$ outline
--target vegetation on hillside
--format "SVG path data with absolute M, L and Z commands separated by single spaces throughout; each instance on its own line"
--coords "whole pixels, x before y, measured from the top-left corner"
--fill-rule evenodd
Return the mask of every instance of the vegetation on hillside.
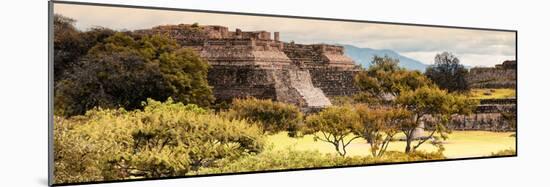
M 235 99 L 230 103 L 215 103 L 212 91 L 207 81 L 208 63 L 193 50 L 181 47 L 176 41 L 164 35 L 138 35 L 131 32 L 119 32 L 104 28 L 93 28 L 87 31 L 80 31 L 74 28 L 75 20 L 55 14 L 54 23 L 55 86 L 54 91 L 54 170 L 55 184 L 112 180 L 167 177 L 189 175 L 359 165 L 379 163 L 445 159 L 443 139 L 451 132 L 447 127 L 452 115 L 469 115 L 479 103 L 475 98 L 481 97 L 474 89 L 471 94 L 465 93 L 461 78 L 463 71 L 458 59 L 449 53 L 438 54 L 435 65 L 424 74 L 418 71 L 409 71 L 398 66 L 399 61 L 388 57 L 373 57 L 371 66 L 358 72 L 353 79 L 360 92 L 350 97 L 333 97 L 334 105 L 311 113 L 304 113 L 295 105 L 265 99 L 247 98 Z M 310 150 L 299 150 L 294 147 L 280 149 L 281 142 L 268 143 L 269 139 L 284 133 L 285 140 L 300 142 L 306 137 L 322 146 L 330 147 L 330 151 Z M 364 144 L 360 149 L 362 155 L 350 155 L 350 149 L 355 143 Z M 507 123 L 515 123 L 517 115 L 508 113 L 502 113 Z M 439 149 L 428 152 L 420 147 L 428 143 Z M 504 150 L 491 155 L 511 155 L 513 150 Z M 390 148 L 399 137 L 404 139 L 400 146 Z M 418 128 L 425 130 L 425 134 L 414 134 Z M 427 117 L 434 119 L 429 123 L 423 123 Z
M 59 115 L 68 116 L 83 114 L 94 107 L 110 108 L 114 109 L 120 107 L 130 110 L 142 108 L 142 103 L 148 98 L 164 101 L 170 96 L 176 101 L 188 104 L 196 104 L 200 106 L 209 106 L 213 100 L 212 91 L 206 79 L 209 65 L 195 52 L 190 49 L 182 48 L 173 40 L 164 35 L 142 36 L 133 36 L 127 33 L 104 30 L 93 30 L 83 33 L 74 29 L 74 20 L 55 15 L 55 31 L 60 36 L 54 41 L 56 61 L 54 63 L 56 77 L 54 91 L 55 113 Z
M 195 105 L 185 105 L 181 103 L 175 103 L 170 99 L 163 103 L 151 100 L 147 102 L 143 110 L 127 111 L 123 109 L 102 109 L 98 108 L 88 111 L 85 115 L 68 118 L 56 117 L 54 133 L 54 155 L 55 179 L 56 183 L 78 182 L 127 179 L 134 178 L 151 178 L 175 176 L 181 176 L 191 171 L 196 171 L 203 167 L 207 167 L 223 159 L 229 160 L 238 159 L 243 155 L 259 153 L 264 149 L 264 137 L 261 129 L 242 120 L 230 120 L 213 114 Z

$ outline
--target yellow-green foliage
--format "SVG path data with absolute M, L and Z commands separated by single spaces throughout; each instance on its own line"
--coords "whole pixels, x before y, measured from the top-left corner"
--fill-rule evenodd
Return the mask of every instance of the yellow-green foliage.
M 385 156 L 378 158 L 374 158 L 370 156 L 360 156 L 344 157 L 334 154 L 321 153 L 317 151 L 298 151 L 289 147 L 287 149 L 279 150 L 266 151 L 256 155 L 250 155 L 235 161 L 223 161 L 218 163 L 219 165 L 215 167 L 204 168 L 193 174 L 206 174 L 227 173 L 242 172 L 259 171 L 274 170 L 295 169 L 312 168 L 327 167 L 342 166 L 365 165 L 378 163 L 399 162 L 405 162 L 425 160 L 435 160 L 446 159 L 443 155 L 439 153 L 413 152 L 409 154 L 394 151 L 388 152 Z
M 246 99 L 235 99 L 227 114 L 231 119 L 242 119 L 251 122 L 261 124 L 265 132 L 271 134 L 275 134 L 282 131 L 288 131 L 291 136 L 295 135 L 303 118 L 303 115 L 295 105 L 280 102 L 276 102 L 269 100 L 264 100 L 253 98 Z
M 514 132 L 501 132 L 479 131 L 453 131 L 446 140 L 442 140 L 445 147 L 443 154 L 448 158 L 455 158 L 478 157 L 487 156 L 495 152 L 515 146 L 515 137 L 510 136 Z M 289 138 L 284 131 L 278 134 L 268 136 L 267 144 L 274 144 L 274 150 L 286 149 L 290 145 L 297 151 L 318 151 L 322 153 L 335 153 L 334 148 L 331 144 L 319 141 L 314 141 L 314 135 L 306 135 L 300 138 Z M 348 146 L 346 156 L 367 156 L 371 155 L 370 145 L 363 137 L 355 140 Z M 403 152 L 406 146 L 406 141 L 391 141 L 386 151 L 396 151 Z M 428 143 L 418 148 L 417 151 L 435 152 L 438 151 L 438 147 Z M 394 140 L 405 138 L 404 134 L 401 132 L 394 136 Z M 347 140 L 352 138 L 356 135 L 350 134 L 345 139 Z M 427 132 L 423 135 L 428 135 Z M 316 133 L 320 135 L 321 133 Z M 414 143 L 419 141 L 414 141 Z
M 509 148 L 511 149 L 507 149 L 492 153 L 491 154 L 490 156 L 505 156 L 516 155 L 516 151 L 517 150 L 513 149 Z
M 371 147 L 370 148 L 371 152 L 374 157 L 381 157 L 387 149 L 392 139 L 404 126 L 408 126 L 412 124 L 411 115 L 409 111 L 399 108 L 393 108 L 389 107 L 385 108 L 370 108 L 366 105 L 362 104 L 355 105 L 355 111 L 359 114 L 362 128 L 357 130 L 355 134 L 367 140 Z
M 408 109 L 415 117 L 412 125 L 401 126 L 401 128 L 406 137 L 407 145 L 404 152 L 409 152 L 416 149 L 428 139 L 419 141 L 418 145 L 412 146 L 411 142 L 413 139 L 413 133 L 420 123 L 423 116 L 430 114 L 436 121 L 432 124 L 434 127 L 427 139 L 435 137 L 436 132 L 445 140 L 449 131 L 446 127 L 452 114 L 459 114 L 468 115 L 472 113 L 478 104 L 478 101 L 469 99 L 465 96 L 453 93 L 449 93 L 436 87 L 422 87 L 412 91 L 406 91 L 401 93 L 396 99 L 396 103 Z M 442 150 L 444 149 L 443 145 L 439 143 L 435 144 Z
M 499 89 L 472 89 L 469 96 L 474 99 L 494 99 L 511 98 L 515 98 L 516 96 L 516 90 L 514 89 L 505 88 L 501 88 Z
M 333 96 L 335 97 L 330 97 L 330 102 L 331 100 L 332 105 L 337 106 L 350 105 L 355 103 L 354 99 L 352 97 L 348 96 Z
M 378 163 L 388 163 L 409 162 L 417 161 L 432 160 L 443 160 L 447 158 L 440 152 L 433 152 L 417 151 L 419 150 L 408 153 L 409 154 L 405 153 L 396 151 L 390 151 L 386 152 L 384 156 L 380 158 L 377 158 L 375 162 Z
M 362 124 L 360 122 L 360 117 L 353 107 L 349 105 L 344 106 L 334 106 L 326 108 L 319 113 L 308 116 L 306 119 L 305 125 L 301 130 L 306 134 L 314 134 L 314 140 L 318 140 L 332 144 L 337 152 L 342 156 L 345 156 L 347 152 L 346 147 L 355 139 L 359 138 L 359 136 L 355 136 L 350 139 L 344 139 L 347 135 L 355 133 L 362 128 Z
M 95 109 L 88 112 L 83 116 L 78 116 L 68 119 L 56 118 L 55 129 L 55 182 L 59 183 L 138 178 L 181 176 L 189 172 L 215 163 L 221 159 L 232 160 L 244 154 L 257 153 L 263 150 L 264 136 L 258 127 L 241 120 L 229 120 L 210 113 L 193 105 L 184 105 L 180 103 L 173 103 L 170 99 L 165 103 L 149 100 L 143 111 L 133 111 L 102 109 Z
M 354 83 L 360 90 L 362 92 L 368 93 L 368 95 L 384 100 L 388 95 L 397 96 L 403 91 L 412 90 L 423 87 L 432 85 L 432 82 L 428 78 L 418 71 L 409 71 L 398 66 L 399 60 L 387 56 L 383 57 L 374 56 L 372 60 L 372 65 L 367 70 L 358 72 L 354 78 Z

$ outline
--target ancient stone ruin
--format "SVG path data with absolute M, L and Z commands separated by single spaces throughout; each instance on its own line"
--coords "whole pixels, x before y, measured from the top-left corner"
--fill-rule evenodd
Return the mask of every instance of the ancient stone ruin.
M 507 120 L 502 117 L 503 113 L 515 113 L 517 107 L 515 98 L 510 98 L 508 99 L 487 99 L 481 100 L 479 105 L 474 113 L 470 115 L 453 115 L 447 127 L 454 130 L 476 130 L 499 131 L 512 131 L 516 129 L 512 122 Z M 426 122 L 426 128 L 431 129 L 433 128 L 434 118 L 428 115 L 424 119 Z
M 139 30 L 134 32 L 145 34 L 166 34 L 173 38 L 182 46 L 195 49 L 211 66 L 208 75 L 209 84 L 213 87 L 215 97 L 220 101 L 230 102 L 231 99 L 250 96 L 263 99 L 271 99 L 295 104 L 305 110 L 317 109 L 332 105 L 327 96 L 338 96 L 355 94 L 356 89 L 353 84 L 353 76 L 359 70 L 353 60 L 345 55 L 342 46 L 322 44 L 314 44 L 310 45 L 280 42 L 278 32 L 273 32 L 273 39 L 270 32 L 262 31 L 242 31 L 238 29 L 230 32 L 227 27 L 210 25 L 204 26 L 181 24 L 175 25 L 158 26 L 151 29 Z
M 353 78 L 359 68 L 350 57 L 344 56 L 344 50 L 342 46 L 322 44 L 300 44 L 280 41 L 280 36 L 278 32 L 271 33 L 264 31 L 242 31 L 238 29 L 230 32 L 227 27 L 211 25 L 201 26 L 194 24 L 180 24 L 159 26 L 148 29 L 134 31 L 138 34 L 165 34 L 176 40 L 181 46 L 195 49 L 211 66 L 208 75 L 209 84 L 213 86 L 214 94 L 219 102 L 230 102 L 234 98 L 244 98 L 249 96 L 264 99 L 268 99 L 296 104 L 305 112 L 318 110 L 332 104 L 328 97 L 337 96 L 349 96 L 354 94 L 358 91 L 353 82 Z M 511 100 L 482 101 L 475 114 L 468 116 L 454 116 L 449 128 L 465 130 L 491 130 L 496 131 L 511 130 L 511 126 L 502 120 L 501 111 L 515 111 L 515 97 Z M 493 68 L 471 68 L 467 80 L 472 87 L 479 88 L 515 87 L 515 61 L 507 61 Z M 426 128 L 430 128 L 431 120 L 429 116 L 425 118 Z
M 517 65 L 515 60 L 513 61 L 505 61 L 501 64 L 499 64 L 494 67 L 477 67 L 471 68 L 466 78 L 466 79 L 471 88 L 516 88 L 516 73 Z

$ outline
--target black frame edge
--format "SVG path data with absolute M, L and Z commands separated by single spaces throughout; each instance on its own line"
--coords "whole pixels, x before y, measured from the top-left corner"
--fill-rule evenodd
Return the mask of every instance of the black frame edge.
M 518 60 L 518 30 L 510 29 L 501 29 L 474 27 L 457 26 L 424 24 L 382 21 L 357 20 L 351 19 L 332 18 L 284 15 L 222 11 L 163 7 L 116 4 L 68 1 L 61 0 L 49 0 L 48 3 L 48 132 L 48 186 L 58 186 L 81 185 L 99 184 L 128 182 L 145 181 L 192 178 L 219 176 L 226 176 L 284 172 L 303 171 L 346 168 L 367 167 L 372 166 L 395 165 L 426 163 L 433 163 L 453 161 L 474 160 L 480 160 L 485 159 L 518 157 L 518 126 L 519 118 L 516 116 L 515 145 L 516 152 L 514 155 L 494 156 L 486 156 L 448 159 L 440 160 L 429 160 L 405 162 L 397 162 L 381 163 L 362 165 L 337 166 L 329 167 L 304 168 L 269 170 L 228 173 L 166 177 L 157 178 L 114 180 L 56 184 L 54 183 L 53 126 L 53 88 L 54 84 L 53 79 L 54 72 L 53 71 L 53 26 L 54 4 L 61 4 L 83 5 L 96 6 L 143 9 L 193 12 L 253 16 L 260 16 L 285 18 L 332 21 L 338 21 L 362 23 L 387 24 L 396 25 L 429 27 L 453 29 L 463 29 L 487 31 L 515 32 L 515 53 L 516 63 Z M 518 72 L 519 66 L 516 67 L 516 115 L 519 116 L 518 111 L 519 104 L 518 99 Z
M 53 92 L 54 86 L 53 88 L 54 79 L 53 81 L 54 71 L 53 73 L 54 67 L 54 63 L 53 32 L 53 27 L 54 2 L 50 1 L 48 3 L 48 33 L 47 31 L 48 37 L 48 79 L 47 77 L 48 85 L 48 95 L 47 93 L 48 101 L 48 185 L 50 186 L 54 185 L 54 157 L 53 152 L 54 146 L 53 109 Z
M 250 171 L 245 172 L 227 173 L 208 174 L 200 175 L 177 176 L 171 177 L 152 178 L 138 179 L 110 180 L 104 181 L 78 182 L 80 183 L 67 183 L 53 184 L 50 186 L 65 186 L 80 185 L 103 184 L 110 183 L 133 182 L 146 181 L 165 180 L 176 179 L 197 178 L 208 177 L 223 176 L 246 175 L 252 174 L 275 173 L 286 172 L 303 171 L 307 171 L 324 170 L 331 169 L 354 168 L 361 168 L 359 167 L 367 168 L 371 166 L 384 166 L 413 164 L 426 163 L 433 163 L 448 162 L 468 160 L 479 160 L 501 158 L 513 158 L 517 157 L 517 152 L 515 155 L 493 156 L 479 157 L 457 158 L 453 159 L 435 160 L 412 161 L 408 162 L 398 162 L 380 163 L 364 165 L 359 165 L 339 166 L 329 167 L 307 168 L 284 169 L 274 170 Z

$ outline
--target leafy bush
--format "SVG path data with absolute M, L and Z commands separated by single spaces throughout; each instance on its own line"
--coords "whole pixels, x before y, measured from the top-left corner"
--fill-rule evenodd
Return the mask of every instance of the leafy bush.
M 491 156 L 505 156 L 516 155 L 516 150 L 514 149 L 504 149 L 506 150 L 497 151 L 499 152 L 491 153 L 490 157 Z
M 253 98 L 249 98 L 247 99 L 235 99 L 232 104 L 227 113 L 228 116 L 233 119 L 238 119 L 247 120 L 247 121 L 261 124 L 264 131 L 269 134 L 275 134 L 282 131 L 288 131 L 290 136 L 296 135 L 298 128 L 302 121 L 303 115 L 297 107 L 293 105 L 280 102 L 276 102 L 269 100 L 264 100 Z
M 442 152 L 428 152 L 416 150 L 409 153 L 406 153 L 394 151 L 389 151 L 385 153 L 382 157 L 376 159 L 375 163 L 391 163 L 410 162 L 415 161 L 436 160 L 442 160 L 446 159 Z
M 344 157 L 334 154 L 324 154 L 317 151 L 296 151 L 290 147 L 282 150 L 269 150 L 256 155 L 252 154 L 235 161 L 226 160 L 219 162 L 214 167 L 203 168 L 191 174 L 199 175 L 206 174 L 228 173 L 275 170 L 297 169 L 327 167 L 344 166 L 352 166 L 373 164 L 378 163 L 401 162 L 407 162 L 425 160 L 435 160 L 446 159 L 443 155 L 439 153 L 413 152 L 409 154 L 401 153 L 403 152 L 388 151 L 384 156 L 376 158 L 369 156 L 365 157 L 361 156 Z
M 266 151 L 256 155 L 251 155 L 235 161 L 227 161 L 219 162 L 219 165 L 214 167 L 204 168 L 195 173 L 196 174 L 234 173 L 237 172 L 262 171 L 271 170 L 296 169 L 326 167 L 367 164 L 371 161 L 369 157 L 344 157 L 334 154 L 324 154 L 317 151 L 297 151 L 290 148 L 288 149 L 273 151 Z
M 67 119 L 56 117 L 54 149 L 55 163 L 55 182 L 59 183 L 138 178 L 150 178 L 174 176 L 181 176 L 191 171 L 214 164 L 221 159 L 232 160 L 243 155 L 259 153 L 263 150 L 264 136 L 258 127 L 241 120 L 231 120 L 220 117 L 194 105 L 187 105 L 175 103 L 170 99 L 165 103 L 149 100 L 143 111 L 127 111 L 123 109 L 95 109 L 88 112 L 83 116 L 77 116 Z

